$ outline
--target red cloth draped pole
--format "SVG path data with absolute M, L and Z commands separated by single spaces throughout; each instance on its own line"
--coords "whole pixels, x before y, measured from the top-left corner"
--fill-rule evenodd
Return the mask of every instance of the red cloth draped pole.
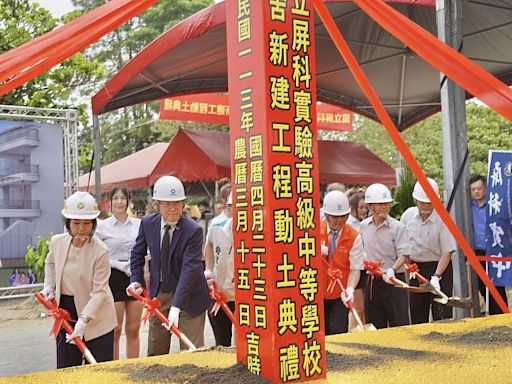
M 91 18 L 88 14 L 58 29 L 40 37 L 0 56 L 0 79 L 3 83 L 0 87 L 0 96 L 7 93 L 30 80 L 83 49 L 117 27 L 157 2 L 159 0 L 139 0 L 135 1 L 123 2 L 111 11 L 107 17 L 103 16 L 98 19 L 94 19 L 88 22 Z M 46 38 L 54 43 L 49 44 Z M 108 5 L 112 8 L 112 4 L 108 3 L 104 7 Z
M 211 312 L 216 316 L 219 309 L 221 307 L 227 316 L 236 327 L 236 320 L 233 313 L 230 309 L 227 304 L 227 297 L 223 292 L 219 290 L 215 281 L 210 288 L 210 297 L 216 302 L 212 308 Z
M 67 334 L 71 335 L 74 330 L 69 323 L 69 321 L 72 321 L 69 312 L 61 308 L 59 308 L 55 300 L 49 302 L 45 299 L 41 293 L 35 293 L 36 298 L 45 308 L 49 310 L 49 316 L 54 318 L 55 321 L 50 334 L 56 337 L 62 327 L 65 330 Z M 83 341 L 80 337 L 74 337 L 73 340 L 78 348 L 82 353 L 87 361 L 91 364 L 95 364 L 97 363 L 94 357 Z
M 456 224 L 451 217 L 441 201 L 434 191 L 417 161 L 405 142 L 391 119 L 370 83 L 368 79 L 362 70 L 322 0 L 314 0 L 314 5 L 318 14 L 335 45 L 347 64 L 361 88 L 372 105 L 379 118 L 386 129 L 397 148 L 420 183 L 432 203 L 432 204 L 468 259 L 472 267 L 489 289 L 490 292 L 504 313 L 510 312 L 504 301 L 480 264 L 475 254 Z
M 382 27 L 415 52 L 424 60 L 440 72 L 445 74 L 449 78 L 503 116 L 512 122 L 512 90 L 505 84 L 478 65 L 451 47 L 447 45 L 381 0 L 353 0 L 362 10 Z
M 0 56 L 0 80 L 5 80 L 4 76 L 6 72 L 16 72 L 25 68 L 30 64 L 35 63 L 47 56 L 50 50 L 59 45 L 64 46 L 77 36 L 79 37 L 84 34 L 92 28 L 112 21 L 128 9 L 138 5 L 142 0 L 130 1 L 132 0 L 114 0 L 104 5 L 94 9 L 87 13 L 69 22 L 64 25 L 46 33 L 6 52 Z
M 128 289 L 129 294 L 143 304 L 144 308 L 150 313 L 154 315 L 164 324 L 169 328 L 171 332 L 175 334 L 179 339 L 189 347 L 189 349 L 195 351 L 197 349 L 187 336 L 182 332 L 175 325 L 169 326 L 169 321 L 167 317 L 163 315 L 159 308 L 161 304 L 157 298 L 150 299 L 142 296 L 138 294 L 132 289 Z

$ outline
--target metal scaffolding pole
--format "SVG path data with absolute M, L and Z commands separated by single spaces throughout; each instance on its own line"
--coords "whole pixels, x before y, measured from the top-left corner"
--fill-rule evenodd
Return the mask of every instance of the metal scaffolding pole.
M 62 126 L 64 147 L 64 178 L 65 186 L 64 189 L 66 198 L 78 189 L 79 167 L 77 121 L 77 111 L 72 109 L 39 108 L 5 105 L 0 105 L 0 118 L 16 120 L 24 120 L 41 123 L 52 124 L 57 124 Z
M 445 193 L 448 197 L 454 189 L 454 185 L 457 174 L 462 164 L 468 145 L 467 134 L 465 100 L 465 91 L 441 74 L 441 98 L 443 145 L 443 162 Z M 438 38 L 456 49 L 461 49 L 463 40 L 462 23 L 462 0 L 436 0 Z M 450 213 L 467 240 L 472 238 L 469 224 L 470 216 L 470 202 L 466 187 L 469 180 L 469 168 L 466 162 L 463 169 L 461 180 L 454 193 L 454 203 Z M 469 290 L 468 268 L 465 257 L 459 248 L 453 259 L 454 285 L 454 294 L 463 297 L 472 296 L 475 314 L 479 315 L 478 293 L 477 284 L 472 284 L 472 295 Z M 454 318 L 461 318 L 470 316 L 469 310 L 454 308 Z
M 100 136 L 100 128 L 99 119 L 98 115 L 93 115 L 93 125 L 94 147 L 95 171 L 95 194 L 96 200 L 99 206 L 101 203 L 101 166 L 102 158 Z

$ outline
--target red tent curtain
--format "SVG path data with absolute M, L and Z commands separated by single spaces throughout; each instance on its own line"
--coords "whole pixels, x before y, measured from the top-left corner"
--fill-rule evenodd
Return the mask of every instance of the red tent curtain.
M 82 16 L 63 26 L 45 34 L 21 46 L 7 52 L 0 56 L 0 83 L 4 82 L 0 87 L 0 96 L 5 94 L 42 73 L 96 41 L 128 20 L 145 10 L 159 0 L 112 0 L 112 1 Z
M 466 57 L 447 45 L 381 0 L 353 0 L 358 6 L 382 27 L 415 52 L 424 60 L 473 95 L 477 97 L 497 112 L 512 122 L 512 90 L 505 84 Z

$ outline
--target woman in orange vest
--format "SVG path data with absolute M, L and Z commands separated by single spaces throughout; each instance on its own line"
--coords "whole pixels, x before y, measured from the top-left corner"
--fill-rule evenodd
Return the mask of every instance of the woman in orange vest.
M 325 331 L 326 335 L 348 332 L 348 310 L 345 303 L 353 300 L 354 291 L 360 279 L 360 271 L 363 267 L 363 245 L 361 237 L 356 230 L 346 223 L 350 212 L 348 197 L 341 191 L 331 191 L 324 197 L 323 208 L 326 219 L 321 221 L 321 242 L 322 256 L 325 260 L 323 271 L 324 279 L 324 299 Z M 342 290 L 341 284 L 346 289 Z

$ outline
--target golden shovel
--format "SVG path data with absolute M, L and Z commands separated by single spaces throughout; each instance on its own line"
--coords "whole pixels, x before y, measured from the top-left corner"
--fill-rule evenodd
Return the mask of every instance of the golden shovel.
M 462 298 L 454 296 L 450 297 L 440 290 L 435 287 L 423 276 L 419 272 L 419 267 L 415 263 L 411 263 L 406 265 L 407 268 L 411 275 L 415 276 L 421 284 L 420 284 L 419 288 L 426 290 L 433 294 L 438 296 L 433 300 L 441 304 L 447 305 L 452 307 L 456 307 L 466 309 L 470 309 L 472 306 L 472 301 L 471 297 L 466 298 Z

